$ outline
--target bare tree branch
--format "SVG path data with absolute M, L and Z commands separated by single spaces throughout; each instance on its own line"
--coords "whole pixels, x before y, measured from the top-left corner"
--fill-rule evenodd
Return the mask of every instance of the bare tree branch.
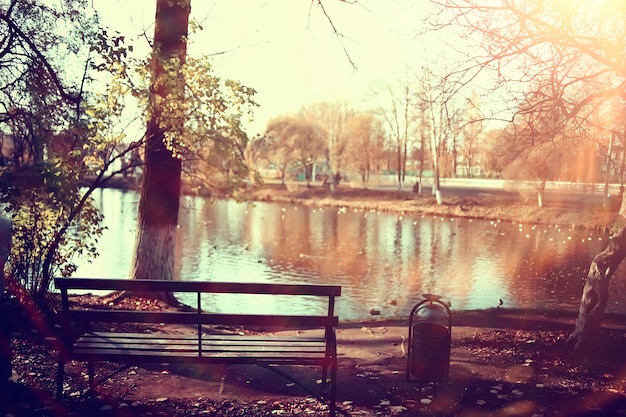
M 322 1 L 323 0 L 312 0 L 312 1 L 317 1 L 317 3 L 321 9 L 324 15 L 328 21 L 333 31 L 333 34 L 337 36 L 341 45 L 345 55 L 353 69 L 357 70 L 357 65 L 352 59 L 347 49 L 342 40 L 343 35 L 338 31 L 335 25 L 333 19 L 329 15 L 326 10 Z M 340 1 L 353 4 L 357 1 L 349 2 L 341 0 Z

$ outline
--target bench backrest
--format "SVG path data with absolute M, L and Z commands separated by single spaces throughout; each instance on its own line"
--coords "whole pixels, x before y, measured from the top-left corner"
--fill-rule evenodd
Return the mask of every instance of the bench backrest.
M 96 322 L 123 322 L 168 323 L 206 325 L 215 324 L 233 326 L 258 326 L 304 328 L 323 327 L 338 327 L 338 318 L 334 313 L 335 296 L 341 296 L 341 287 L 329 285 L 253 283 L 147 280 L 92 278 L 54 278 L 55 286 L 61 291 L 62 309 L 65 319 Z M 202 294 L 258 294 L 327 297 L 327 315 L 306 314 L 292 315 L 246 314 L 224 314 L 205 311 L 202 304 Z M 87 290 L 126 291 L 145 293 L 152 292 L 195 293 L 197 301 L 195 307 L 197 311 L 152 311 L 118 310 L 108 309 L 104 305 L 102 309 L 79 310 L 70 308 L 69 299 L 69 292 Z

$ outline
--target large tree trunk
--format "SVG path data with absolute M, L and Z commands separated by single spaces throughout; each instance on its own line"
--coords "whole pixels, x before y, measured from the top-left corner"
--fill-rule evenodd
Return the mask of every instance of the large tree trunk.
M 165 109 L 168 100 L 177 100 L 183 98 L 184 88 L 184 78 L 180 67 L 184 64 L 186 56 L 186 41 L 190 8 L 190 0 L 157 0 L 152 63 L 151 99 L 152 111 L 147 127 L 144 170 L 138 212 L 138 226 L 135 251 L 131 274 L 133 279 L 155 279 L 172 280 L 174 276 L 174 256 L 181 184 L 181 162 L 166 143 L 165 136 L 166 131 L 180 128 L 183 122 L 180 116 L 174 121 L 168 119 Z M 169 294 L 157 295 L 169 301 L 173 301 L 173 297 Z M 173 72 L 172 65 L 179 65 Z
M 609 281 L 617 268 L 626 255 L 626 227 L 621 227 L 612 237 L 611 243 L 600 253 L 596 255 L 591 263 L 581 299 L 579 313 L 573 333 L 569 336 L 568 341 L 574 345 L 574 355 L 583 356 L 588 353 L 593 346 L 593 342 L 600 329 L 608 299 L 608 293 Z

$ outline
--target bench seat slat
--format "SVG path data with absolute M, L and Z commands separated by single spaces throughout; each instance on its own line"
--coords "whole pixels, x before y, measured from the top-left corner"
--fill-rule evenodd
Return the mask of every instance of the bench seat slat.
M 128 356 L 145 354 L 143 355 L 165 356 L 182 353 L 190 353 L 190 356 L 200 356 L 197 349 L 186 347 L 178 347 L 172 346 L 162 349 L 157 349 L 147 346 L 140 348 L 129 349 L 123 346 L 102 345 L 98 346 L 75 347 L 75 353 L 78 355 L 92 355 L 108 353 L 114 353 Z M 217 356 L 238 356 L 247 355 L 280 357 L 284 355 L 306 355 L 310 357 L 324 358 L 324 349 L 306 349 L 298 348 L 288 349 L 283 347 L 282 349 L 246 349 L 241 347 L 238 349 L 203 349 L 202 356 L 210 355 Z
M 133 335 L 112 333 L 89 333 L 80 337 L 74 344 L 76 346 L 85 346 L 93 344 L 113 345 L 114 344 L 123 344 L 130 347 L 135 345 L 142 346 L 159 346 L 163 345 L 184 346 L 198 346 L 198 339 L 193 337 L 186 337 L 173 339 L 163 334 L 155 334 L 150 337 L 134 337 Z M 250 346 L 267 347 L 272 346 L 275 348 L 282 346 L 325 346 L 325 339 L 321 337 L 317 338 L 309 337 L 305 338 L 291 337 L 274 337 L 270 336 L 264 337 L 230 336 L 225 337 L 215 335 L 208 337 L 202 337 L 202 346 Z
M 95 332 L 82 335 L 79 340 L 123 340 L 129 343 L 135 342 L 140 343 L 146 342 L 151 343 L 168 343 L 185 342 L 197 344 L 198 337 L 194 335 L 176 335 L 160 333 L 122 333 Z M 276 343 L 325 343 L 324 337 L 273 336 L 237 335 L 223 334 L 225 335 L 202 335 L 201 339 L 205 342 L 213 344 L 253 344 Z
M 289 342 L 290 341 L 300 342 L 303 341 L 324 342 L 324 337 L 320 336 L 293 336 L 257 335 L 235 334 L 203 334 L 201 339 L 217 343 L 224 341 L 231 341 L 236 342 L 240 341 L 251 342 L 257 342 L 262 343 L 268 340 Z M 144 339 L 151 340 L 157 340 L 162 339 L 168 343 L 174 340 L 189 340 L 197 342 L 198 336 L 194 335 L 167 333 L 134 333 L 102 332 L 85 333 L 82 337 L 111 337 L 142 340 Z
M 324 365 L 327 361 L 319 355 L 303 355 L 299 354 L 290 356 L 282 354 L 274 354 L 260 355 L 256 352 L 249 352 L 245 354 L 231 352 L 227 352 L 217 355 L 208 355 L 199 356 L 194 352 L 178 352 L 175 356 L 168 352 L 161 352 L 161 355 L 154 353 L 147 354 L 140 352 L 136 352 L 129 354 L 123 351 L 105 350 L 83 353 L 75 352 L 75 359 L 81 361 L 107 361 L 115 363 L 127 362 L 136 363 L 148 362 L 157 363 L 195 363 L 248 364 L 269 364 L 308 365 Z
M 336 327 L 338 323 L 338 317 L 303 315 L 270 315 L 206 313 L 199 314 L 195 312 L 136 311 L 126 310 L 73 310 L 65 313 L 67 318 L 79 321 L 135 323 L 193 324 L 236 326 L 244 325 L 248 326 L 287 327 L 318 327 L 331 326 Z
M 190 347 L 198 349 L 198 341 L 188 341 L 158 340 L 141 342 L 134 339 L 117 339 L 108 340 L 88 339 L 82 339 L 74 343 L 77 348 L 98 345 L 122 345 L 129 349 L 135 346 L 150 346 L 156 348 L 160 346 L 179 347 Z M 255 347 L 262 348 L 272 348 L 276 349 L 276 346 L 289 348 L 296 347 L 314 347 L 325 346 L 324 342 L 307 341 L 297 342 L 275 341 L 261 342 L 263 341 L 255 341 L 249 342 L 232 340 L 234 341 L 203 341 L 202 345 L 204 349 L 213 348 L 222 348 L 222 349 L 242 347 L 251 349 Z
M 121 345 L 88 345 L 86 346 L 76 346 L 74 351 L 78 354 L 93 354 L 99 352 L 116 352 L 128 355 L 139 354 L 153 354 L 157 355 L 190 352 L 199 357 L 197 347 L 183 346 L 169 346 L 162 348 L 156 348 L 153 346 L 143 346 L 131 348 Z M 252 349 L 240 346 L 236 348 L 227 349 L 211 347 L 203 348 L 202 355 L 208 354 L 217 355 L 221 354 L 228 355 L 232 354 L 237 355 L 247 354 L 262 355 L 274 355 L 293 354 L 312 355 L 324 357 L 324 348 L 319 348 L 287 347 L 283 346 L 279 349 L 271 349 L 268 347 L 259 347 Z
M 251 356 L 258 357 L 271 357 L 279 359 L 287 355 L 295 357 L 306 357 L 324 359 L 324 350 L 317 349 L 313 350 L 295 349 L 290 350 L 286 349 L 275 350 L 271 349 L 247 349 L 243 348 L 237 349 L 219 349 L 215 350 L 211 349 L 203 349 L 201 356 L 196 349 L 182 347 L 181 349 L 171 346 L 165 349 L 154 349 L 147 347 L 140 349 L 128 349 L 122 346 L 92 346 L 86 348 L 78 347 L 74 350 L 76 355 L 86 356 L 113 354 L 127 356 L 141 355 L 160 356 L 167 357 L 173 354 L 185 354 L 191 357 L 202 357 L 206 356 L 221 357 Z
M 280 338 L 273 340 L 267 337 L 262 344 L 258 337 L 249 344 L 243 344 L 237 341 L 225 341 L 214 338 L 210 341 L 202 341 L 202 354 L 198 354 L 198 345 L 196 340 L 185 339 L 180 342 L 169 342 L 164 339 L 155 339 L 139 341 L 143 339 L 131 339 L 109 335 L 91 335 L 82 337 L 75 343 L 73 352 L 75 359 L 94 360 L 109 360 L 114 362 L 124 358 L 130 360 L 135 359 L 157 362 L 172 359 L 185 362 L 190 360 L 196 362 L 234 361 L 244 363 L 293 363 L 303 361 L 313 364 L 322 364 L 326 362 L 326 348 L 323 340 L 317 342 L 307 341 L 300 342 L 293 340 L 287 344 Z M 214 342 L 223 342 L 218 345 Z

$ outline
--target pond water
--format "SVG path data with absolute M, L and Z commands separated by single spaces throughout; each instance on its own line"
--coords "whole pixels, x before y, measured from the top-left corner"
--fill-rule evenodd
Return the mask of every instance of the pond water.
M 608 235 L 604 232 L 548 226 L 388 213 L 337 208 L 319 208 L 278 203 L 239 203 L 229 200 L 210 201 L 200 197 L 186 197 L 181 200 L 177 246 L 176 277 L 180 279 L 253 282 L 341 284 L 343 292 L 337 301 L 337 312 L 342 320 L 370 319 L 372 310 L 380 311 L 380 317 L 406 317 L 424 292 L 438 294 L 451 303 L 452 310 L 486 309 L 490 307 L 576 310 L 591 259 L 608 244 Z M 136 192 L 106 189 L 98 191 L 95 196 L 108 228 L 99 243 L 100 258 L 91 263 L 82 262 L 74 276 L 128 278 L 134 244 L 138 196 Z M 237 296 L 222 296 L 210 300 L 216 311 L 298 312 L 307 309 L 323 309 L 307 298 L 278 300 Z M 608 311 L 626 314 L 626 288 L 619 280 L 619 269 L 612 283 Z

